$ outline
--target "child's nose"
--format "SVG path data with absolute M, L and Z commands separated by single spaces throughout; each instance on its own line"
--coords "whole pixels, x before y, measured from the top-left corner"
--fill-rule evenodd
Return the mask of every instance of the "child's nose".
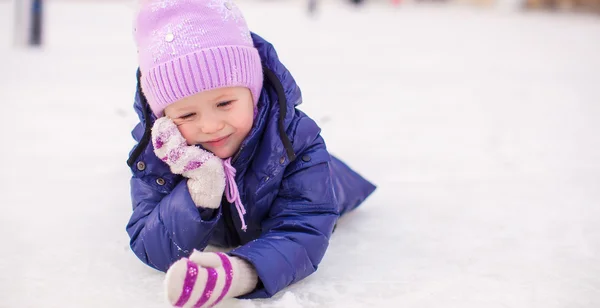
M 207 134 L 212 134 L 216 133 L 221 130 L 224 126 L 223 122 L 216 118 L 214 117 L 206 116 L 199 119 L 199 128 L 202 133 Z

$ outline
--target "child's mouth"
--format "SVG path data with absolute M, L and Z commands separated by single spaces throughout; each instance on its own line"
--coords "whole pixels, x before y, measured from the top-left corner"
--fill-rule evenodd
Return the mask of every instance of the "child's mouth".
M 226 144 L 227 141 L 230 136 L 231 135 L 227 135 L 227 136 L 216 139 L 209 141 L 203 143 L 206 145 L 207 145 L 211 147 L 220 147 Z

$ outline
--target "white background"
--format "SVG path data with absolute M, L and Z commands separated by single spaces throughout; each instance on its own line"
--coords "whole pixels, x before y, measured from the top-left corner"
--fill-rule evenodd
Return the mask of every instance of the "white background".
M 225 307 L 453 307 L 594 308 L 600 306 L 600 40 L 599 16 L 513 12 L 454 5 L 408 4 L 395 9 L 381 0 L 360 10 L 329 0 L 314 19 L 307 16 L 304 1 L 247 1 L 241 4 L 252 29 L 274 43 L 281 57 L 304 91 L 303 109 L 319 122 L 330 150 L 380 187 L 359 209 L 342 219 L 318 272 L 267 301 L 227 301 Z M 125 229 L 131 210 L 126 159 L 133 142 L 130 132 L 137 120 L 132 108 L 135 85 L 136 55 L 131 34 L 132 6 L 123 2 L 87 3 L 51 1 L 46 8 L 46 44 L 44 50 L 20 50 L 11 48 L 12 8 L 8 2 L 0 2 L 0 163 L 0 307 L 167 307 L 162 287 L 163 274 L 144 266 L 130 250 Z

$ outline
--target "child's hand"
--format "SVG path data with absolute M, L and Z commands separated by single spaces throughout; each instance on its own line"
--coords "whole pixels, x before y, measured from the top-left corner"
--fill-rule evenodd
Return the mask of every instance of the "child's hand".
M 189 179 L 187 183 L 190 194 L 196 206 L 215 209 L 219 207 L 225 188 L 225 174 L 222 160 L 213 154 L 195 146 L 188 145 L 185 139 L 171 119 L 167 117 L 163 117 L 156 120 L 152 128 L 152 140 L 155 154 L 162 160 L 169 165 L 171 172 L 181 175 Z
M 222 253 L 206 253 L 198 251 L 194 251 L 189 259 L 183 258 L 172 265 L 166 273 L 165 286 L 167 298 L 171 305 L 178 307 L 211 307 L 226 298 L 237 297 L 251 292 L 256 286 L 258 278 L 256 272 L 250 264 L 240 258 L 228 256 Z

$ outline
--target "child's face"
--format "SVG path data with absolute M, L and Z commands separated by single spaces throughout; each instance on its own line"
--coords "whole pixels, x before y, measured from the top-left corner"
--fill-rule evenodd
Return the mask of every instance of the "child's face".
M 233 156 L 239 149 L 242 142 L 249 133 L 252 127 L 254 115 L 253 99 L 250 90 L 244 87 L 231 87 L 229 88 L 221 88 L 202 92 L 182 99 L 168 106 L 164 111 L 166 116 L 172 119 L 189 145 L 199 144 L 219 157 L 223 159 Z

